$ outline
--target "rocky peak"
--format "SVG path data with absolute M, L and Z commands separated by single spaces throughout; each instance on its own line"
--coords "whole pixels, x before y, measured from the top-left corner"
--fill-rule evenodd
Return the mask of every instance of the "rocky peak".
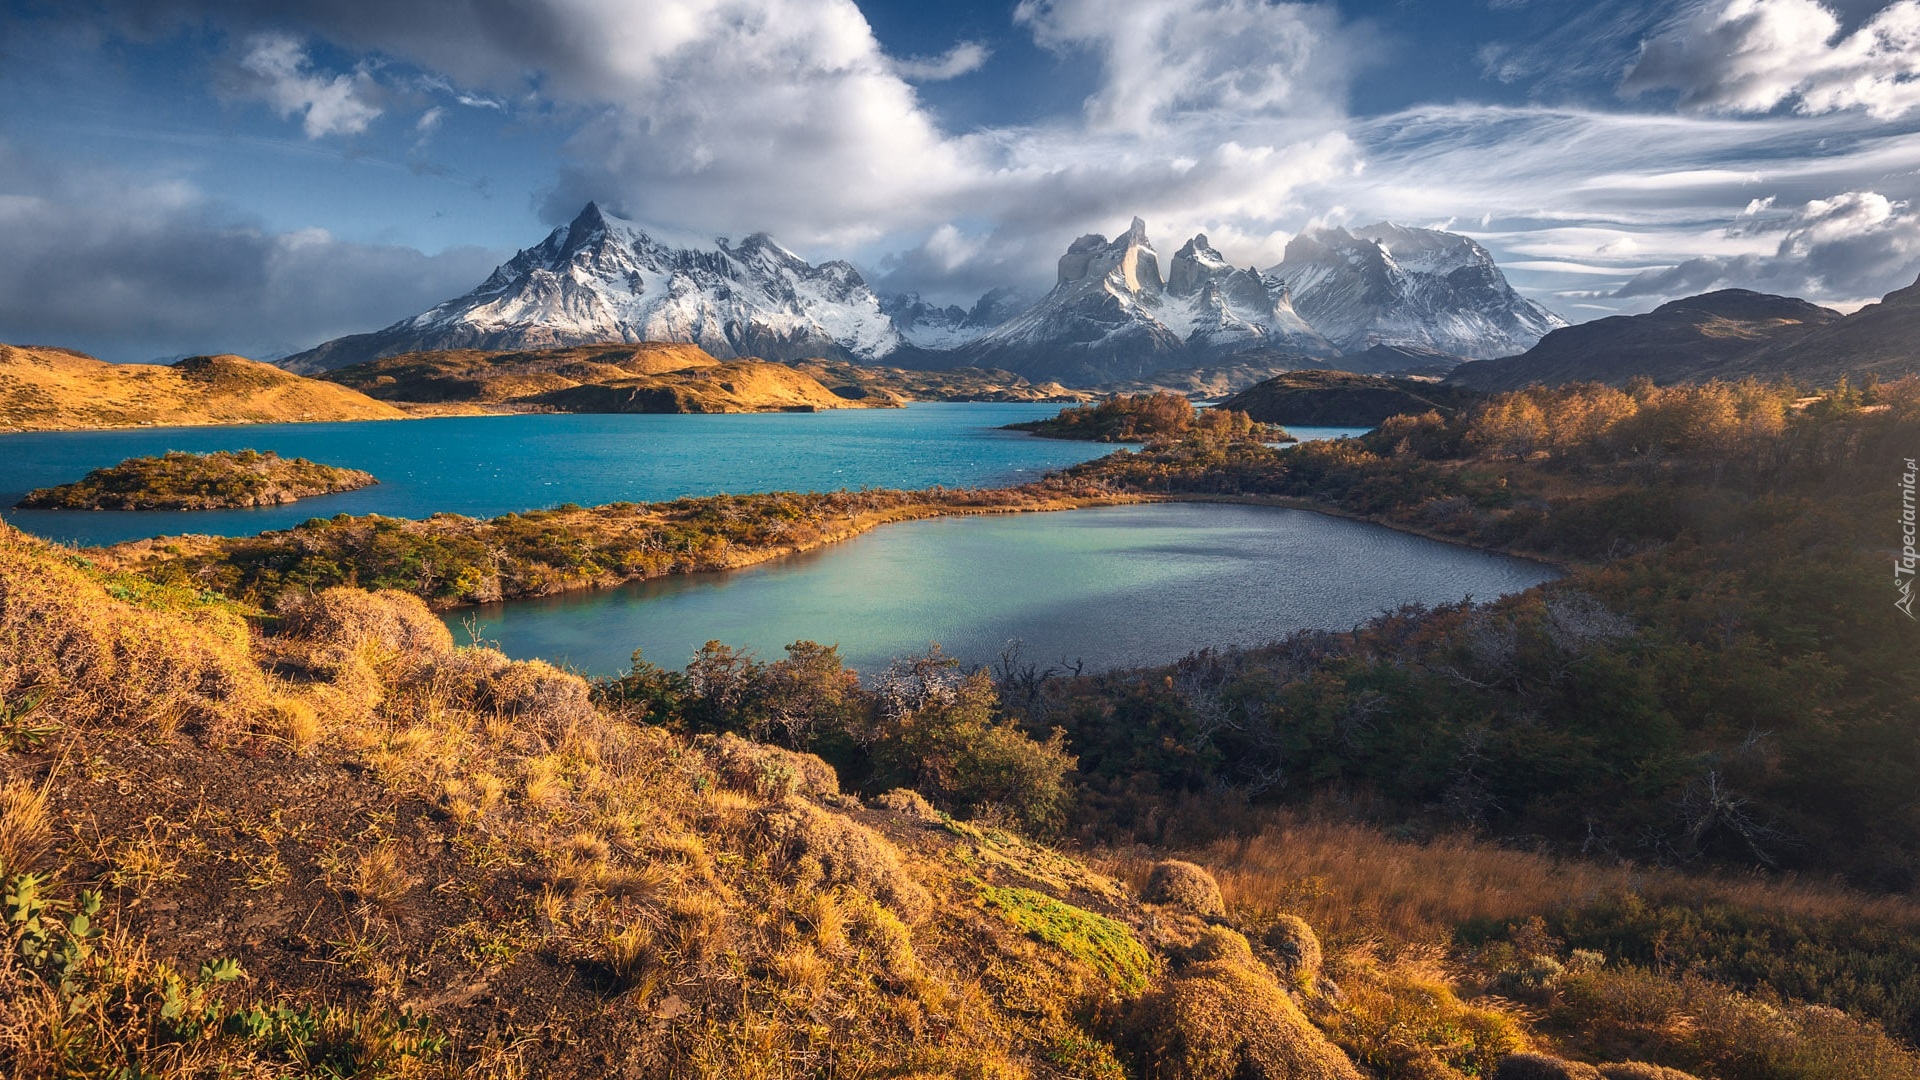
M 1221 254 L 1211 246 L 1206 235 L 1201 233 L 1192 238 L 1176 252 L 1171 261 L 1165 289 L 1170 295 L 1183 296 L 1192 295 L 1206 283 L 1233 273 L 1233 269 Z

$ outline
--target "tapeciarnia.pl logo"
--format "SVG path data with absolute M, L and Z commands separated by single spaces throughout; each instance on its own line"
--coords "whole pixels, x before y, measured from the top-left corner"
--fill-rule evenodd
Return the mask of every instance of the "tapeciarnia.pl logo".
M 1895 563 L 1895 583 L 1899 596 L 1894 605 L 1911 619 L 1920 620 L 1915 614 L 1913 589 L 1917 563 L 1920 563 L 1920 552 L 1916 552 L 1916 474 L 1920 472 L 1915 459 L 1904 459 L 1904 470 L 1900 479 L 1902 506 L 1900 521 L 1902 547 Z

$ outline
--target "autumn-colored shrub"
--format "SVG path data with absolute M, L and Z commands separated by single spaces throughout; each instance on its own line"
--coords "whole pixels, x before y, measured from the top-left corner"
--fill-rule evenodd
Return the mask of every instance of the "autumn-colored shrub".
M 1280 914 L 1263 934 L 1261 939 L 1278 960 L 1282 971 L 1288 981 L 1301 988 L 1311 988 L 1320 976 L 1323 960 L 1322 948 L 1315 931 L 1301 918 L 1288 914 Z
M 1195 864 L 1178 860 L 1166 860 L 1154 864 L 1143 893 L 1145 901 L 1173 907 L 1201 916 L 1218 916 L 1226 913 L 1219 886 L 1211 874 Z
M 1235 945 L 1222 930 L 1209 930 L 1195 960 L 1173 972 L 1132 1006 L 1121 1023 L 1120 1036 L 1147 1074 L 1169 1080 L 1360 1080 L 1360 1074 L 1349 1059 L 1317 1030 L 1266 968 L 1254 961 L 1243 938 Z
M 849 884 L 876 897 L 908 923 L 925 917 L 932 907 L 928 892 L 904 869 L 899 852 L 879 834 L 841 814 L 830 813 L 800 798 L 790 796 L 758 813 L 759 826 L 773 841 L 785 845 L 792 860 L 811 858 L 822 868 L 826 884 Z

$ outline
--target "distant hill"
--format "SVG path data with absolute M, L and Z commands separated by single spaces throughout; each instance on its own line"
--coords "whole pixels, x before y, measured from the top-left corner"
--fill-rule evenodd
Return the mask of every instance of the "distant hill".
M 788 365 L 817 379 L 838 395 L 857 400 L 877 399 L 899 401 L 1014 401 L 1071 403 L 1093 400 L 1097 395 L 1087 391 L 1071 389 L 1054 382 L 1033 383 L 1018 374 L 1003 369 L 966 367 L 929 370 L 919 370 L 816 359 L 795 362 Z
M 1809 385 L 1825 386 L 1844 376 L 1857 379 L 1870 375 L 1891 379 L 1920 373 L 1920 279 L 1913 284 L 1888 294 L 1880 301 L 1845 317 L 1825 320 L 1803 333 L 1773 340 L 1724 362 L 1701 369 L 1702 377 L 1789 376 Z
M 857 400 L 834 393 L 813 376 L 784 365 L 752 359 L 724 362 L 695 345 L 652 342 L 635 344 L 621 343 L 516 351 L 451 350 L 409 353 L 340 368 L 322 376 L 386 401 L 416 405 L 464 404 L 489 408 L 578 412 L 710 413 L 803 410 L 893 405 L 893 399 Z
M 1671 301 L 1646 314 L 1610 317 L 1552 331 L 1530 350 L 1515 356 L 1464 363 L 1447 378 L 1450 383 L 1487 391 L 1510 390 L 1533 384 L 1557 385 L 1588 380 L 1620 385 L 1641 374 L 1663 384 L 1704 380 L 1717 374 L 1733 377 L 1761 372 L 1751 360 L 1762 347 L 1783 358 L 1775 364 L 1776 373 L 1786 372 L 1790 356 L 1799 354 L 1811 331 L 1843 322 L 1841 313 L 1802 300 L 1739 289 L 1729 289 Z
M 1200 367 L 1157 370 L 1139 378 L 1104 385 L 1101 389 L 1118 393 L 1172 392 L 1198 399 L 1221 399 L 1275 376 L 1292 371 L 1342 371 L 1362 374 L 1444 376 L 1464 361 L 1465 357 L 1412 345 L 1378 345 L 1336 358 L 1270 349 L 1255 349 L 1231 355 L 1216 363 Z
M 580 384 L 519 399 L 522 404 L 548 407 L 557 411 L 583 413 L 728 413 L 825 410 L 840 408 L 893 407 L 897 401 L 851 399 L 837 394 L 809 375 L 782 364 L 753 360 L 746 360 L 651 375 Z
M 1271 378 L 1220 402 L 1218 408 L 1245 412 L 1255 421 L 1271 424 L 1306 426 L 1375 427 L 1390 416 L 1438 411 L 1445 416 L 1479 398 L 1479 394 L 1438 383 L 1334 371 L 1294 371 Z
M 404 418 L 404 411 L 347 387 L 297 376 L 274 366 L 231 355 L 191 357 L 169 365 L 112 364 L 76 351 L 49 347 L 0 345 L 0 430 L 69 430 L 174 425 L 183 426 Z
M 535 395 L 589 383 L 598 383 L 717 365 L 722 362 L 695 345 L 660 343 L 615 343 L 539 350 L 491 351 L 468 349 L 408 353 L 341 368 L 319 376 L 383 400 L 414 403 L 460 403 L 500 405 Z

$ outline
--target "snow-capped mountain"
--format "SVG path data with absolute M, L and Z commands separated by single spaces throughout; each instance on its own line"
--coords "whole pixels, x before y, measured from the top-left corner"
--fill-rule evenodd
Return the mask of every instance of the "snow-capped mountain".
M 1098 233 L 1079 237 L 1059 260 L 1055 288 L 1037 303 L 957 352 L 956 362 L 1013 369 L 1030 378 L 1059 378 L 1084 383 L 1136 378 L 1161 368 L 1186 366 L 1229 353 L 1256 348 L 1275 348 L 1324 357 L 1338 351 L 1295 314 L 1284 292 L 1274 296 L 1254 271 L 1235 269 L 1200 235 L 1177 251 L 1164 281 L 1143 221 L 1135 217 L 1128 232 L 1110 241 Z
M 611 342 L 669 341 L 696 344 L 720 359 L 749 355 L 778 360 L 822 357 L 868 361 L 882 359 L 900 346 L 903 339 L 860 274 L 843 260 L 813 266 L 761 233 L 733 245 L 721 238 L 711 247 L 673 247 L 656 241 L 638 226 L 589 204 L 572 222 L 553 231 L 541 245 L 521 251 L 472 292 L 376 332 L 337 339 L 287 359 L 283 366 L 302 372 L 320 371 L 405 352 L 450 348 L 519 349 Z
M 1266 272 L 1272 287 L 1288 289 L 1299 315 L 1346 352 L 1358 352 L 1375 345 L 1410 345 L 1477 358 L 1499 357 L 1527 351 L 1548 332 L 1567 325 L 1563 319 L 1514 291 L 1483 247 L 1464 235 L 1384 223 L 1354 229 L 1324 228 L 1302 232 L 1287 245 L 1282 262 Z
M 920 350 L 935 351 L 954 349 L 972 342 L 1026 309 L 1033 301 L 1032 295 L 1009 287 L 1000 287 L 985 293 L 970 310 L 955 304 L 943 307 L 926 302 L 916 291 L 881 297 L 880 306 L 906 344 Z
M 1141 378 L 1159 369 L 1201 367 L 1257 350 L 1277 365 L 1339 366 L 1341 354 L 1394 345 L 1473 357 L 1505 356 L 1524 351 L 1564 321 L 1515 293 L 1483 247 L 1463 235 L 1383 224 L 1355 230 L 1319 229 L 1294 237 L 1281 264 L 1264 274 L 1234 266 L 1200 234 L 1179 248 L 1165 266 L 1138 217 L 1120 237 L 1082 236 L 1059 259 L 1054 288 L 1035 303 L 1013 289 L 994 289 L 968 309 L 930 303 L 914 292 L 879 298 L 852 265 L 836 260 L 814 266 L 760 232 L 734 244 L 725 239 L 674 246 L 590 203 L 575 219 L 501 266 L 473 291 L 381 330 L 337 339 L 281 361 L 290 370 L 309 374 L 407 352 L 448 349 L 516 350 L 614 342 L 664 341 L 698 345 L 716 357 L 757 356 L 775 360 L 825 359 L 938 368 L 968 365 L 1009 369 L 1027 377 L 1087 385 Z

